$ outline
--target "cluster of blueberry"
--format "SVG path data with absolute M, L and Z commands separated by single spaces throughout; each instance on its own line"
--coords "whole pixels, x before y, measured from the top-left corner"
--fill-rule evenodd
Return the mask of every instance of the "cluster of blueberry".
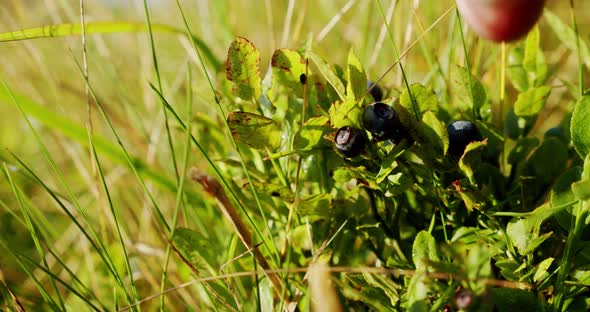
M 364 110 L 362 117 L 362 124 L 365 130 L 369 132 L 374 140 L 378 142 L 388 140 L 394 144 L 398 144 L 404 139 L 413 140 L 399 118 L 398 114 L 393 107 L 380 101 L 382 100 L 382 94 L 378 87 L 369 82 L 369 87 L 374 98 L 377 102 L 368 105 Z M 474 141 L 480 141 L 483 139 L 481 134 L 477 127 L 474 123 L 467 121 L 459 120 L 451 123 L 447 128 L 449 142 L 448 153 L 455 157 L 461 157 L 467 145 Z M 356 157 L 362 153 L 367 143 L 367 138 L 363 130 L 352 126 L 344 126 L 337 131 L 334 141 L 336 149 L 345 157 L 350 158 Z

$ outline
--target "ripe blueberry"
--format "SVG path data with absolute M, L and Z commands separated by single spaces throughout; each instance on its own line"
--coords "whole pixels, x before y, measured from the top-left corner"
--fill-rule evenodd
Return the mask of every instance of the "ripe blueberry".
M 366 139 L 362 130 L 352 127 L 348 126 L 344 126 L 337 131 L 336 135 L 334 140 L 336 148 L 341 154 L 348 158 L 352 158 L 360 155 L 364 148 Z
M 369 91 L 369 92 L 375 101 L 378 102 L 382 101 L 383 97 L 383 93 L 380 87 L 377 85 L 372 81 L 368 80 L 367 83 L 367 88 Z
M 449 138 L 449 142 L 448 153 L 453 156 L 460 157 L 463 155 L 465 149 L 468 144 L 474 141 L 480 141 L 483 139 L 477 127 L 474 123 L 467 121 L 463 121 L 455 121 L 448 126 L 447 130 Z
M 304 85 L 306 84 L 307 78 L 305 74 L 301 74 L 299 78 L 301 84 Z
M 398 144 L 407 134 L 405 129 L 399 119 L 397 112 L 390 106 L 384 103 L 377 102 L 367 106 L 364 111 L 362 119 L 364 128 L 371 133 L 374 138 L 378 141 L 390 139 L 394 144 Z

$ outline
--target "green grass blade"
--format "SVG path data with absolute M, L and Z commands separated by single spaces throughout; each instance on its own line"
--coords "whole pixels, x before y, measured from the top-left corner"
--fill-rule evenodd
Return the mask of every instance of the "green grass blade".
M 102 309 L 98 307 L 91 302 L 82 294 L 78 291 L 69 283 L 63 280 L 58 276 L 54 274 L 45 267 L 40 265 L 25 255 L 20 253 L 14 255 L 19 259 L 24 260 L 38 269 L 42 271 L 46 274 L 50 276 L 71 292 L 73 294 L 89 305 L 90 308 L 95 311 L 103 311 L 107 308 L 102 305 Z
M 12 192 L 16 198 L 17 203 L 20 209 L 25 221 L 26 226 L 30 233 L 35 247 L 39 256 L 43 263 L 45 267 L 49 268 L 46 257 L 45 252 L 41 244 L 41 240 L 37 233 L 36 227 L 33 223 L 30 215 L 28 210 L 25 205 L 21 196 L 21 192 L 15 183 L 6 164 L 7 163 L 3 163 L 4 172 L 6 176 L 11 187 Z M 58 289 L 53 278 L 53 275 L 49 275 L 51 284 L 57 297 L 60 308 L 65 311 L 65 306 Z
M 9 103 L 17 107 L 20 106 L 26 115 L 33 117 L 50 128 L 55 130 L 85 146 L 89 145 L 86 135 L 86 128 L 61 115 L 54 112 L 40 104 L 35 102 L 29 98 L 15 93 L 5 85 L 4 88 L 0 88 L 0 101 Z M 170 191 L 176 192 L 176 184 L 168 178 L 160 173 L 151 169 L 144 161 L 136 157 L 131 157 L 131 162 L 141 176 L 155 183 L 159 186 Z M 94 147 L 100 155 L 105 156 L 116 163 L 124 165 L 128 164 L 125 154 L 120 148 L 112 144 L 104 137 L 94 136 Z M 14 95 L 14 101 L 11 99 Z
M 162 84 L 161 77 L 154 39 L 153 35 L 152 26 L 147 0 L 144 0 L 143 3 L 146 19 L 147 28 L 149 36 L 150 47 L 154 69 L 160 93 L 164 94 Z M 179 182 L 179 178 L 178 167 L 172 139 L 170 130 L 168 114 L 167 110 L 163 107 L 162 111 L 163 113 L 168 145 L 172 161 L 174 172 L 176 179 L 177 185 Z M 162 107 L 164 105 L 162 102 Z
M 72 190 L 67 183 L 63 175 L 57 166 L 56 162 L 51 155 L 44 142 L 37 131 L 33 126 L 27 114 L 20 104 L 21 104 L 11 91 L 5 83 L 3 88 L 17 108 L 34 136 L 46 159 L 49 163 L 53 171 L 57 176 L 60 182 L 65 189 L 69 197 L 86 224 L 88 225 L 90 232 L 95 240 L 101 248 L 97 250 L 110 268 L 114 278 L 118 281 L 120 287 L 125 290 L 125 287 L 118 273 L 114 267 L 113 262 L 107 250 L 102 243 L 87 216 L 86 212 L 82 208 Z M 40 180 L 19 158 L 13 155 L 20 164 L 35 176 L 41 186 L 46 184 Z M 75 217 L 69 212 L 65 206 L 62 206 L 72 221 L 75 221 Z M 49 192 L 52 197 L 60 202 L 55 194 Z M 86 230 L 78 224 L 77 224 L 82 232 L 86 233 Z M 125 291 L 127 298 L 131 301 L 127 292 Z M 46 190 L 50 191 L 47 187 Z
M 84 79 L 85 83 L 88 87 L 90 94 L 95 102 L 98 109 L 105 122 L 115 138 L 122 152 L 127 163 L 138 180 L 153 206 L 156 214 L 156 218 L 160 225 L 163 225 L 166 231 L 170 231 L 170 227 L 164 216 L 152 193 L 148 188 L 136 165 L 135 160 L 128 152 L 124 145 L 120 135 L 119 135 L 104 109 L 102 103 L 98 98 L 92 87 L 87 79 Z M 81 72 L 82 72 L 79 62 L 76 61 L 76 64 Z M 162 231 L 161 227 L 159 230 Z
M 183 154 L 182 167 L 182 171 L 180 176 L 179 183 L 171 227 L 172 229 L 169 238 L 169 243 L 166 248 L 165 261 L 161 281 L 160 290 L 163 294 L 165 290 L 165 284 L 168 272 L 168 267 L 170 259 L 172 243 L 178 220 L 180 209 L 183 204 L 184 187 L 186 175 L 189 164 L 191 145 L 191 129 L 192 109 L 192 101 L 191 97 L 192 89 L 192 77 L 190 67 L 188 67 L 187 76 L 187 113 L 186 120 L 187 127 L 185 131 L 185 144 Z M 164 302 L 165 296 L 160 296 L 160 311 L 164 311 Z
M 82 35 L 82 25 L 79 23 L 69 23 L 65 24 L 49 25 L 40 27 L 24 29 L 10 32 L 0 33 L 0 42 L 18 41 L 45 38 L 76 36 Z M 129 22 L 90 22 L 85 24 L 85 32 L 87 35 L 98 34 L 128 33 L 146 32 L 149 28 L 145 23 Z M 193 36 L 191 38 L 194 44 L 198 46 L 211 66 L 217 71 L 223 66 L 222 62 L 216 58 L 212 51 L 208 47 L 200 38 Z M 151 24 L 151 28 L 153 32 L 174 34 L 179 35 L 185 35 L 184 31 L 171 26 L 160 24 Z
M 99 255 L 109 271 L 118 281 L 118 273 L 114 269 L 113 262 L 105 247 L 102 243 L 100 239 L 95 239 L 91 238 L 90 234 L 84 228 L 80 222 L 72 214 L 66 206 L 52 190 L 41 180 L 39 176 L 34 173 L 25 163 L 21 161 L 18 157 L 14 156 L 15 158 L 25 170 L 29 172 L 39 185 L 47 192 L 49 196 L 53 198 L 63 211 L 77 227 Z M 91 230 L 92 235 L 96 238 L 97 236 L 93 230 L 91 226 L 89 226 Z
M 93 140 L 93 136 L 89 128 L 87 132 L 89 141 L 90 149 L 93 155 L 92 159 L 94 160 L 99 177 L 113 218 L 114 224 L 123 255 L 124 260 L 129 277 L 129 281 L 134 301 L 136 301 L 139 299 L 136 286 L 133 277 L 133 271 L 130 264 L 128 253 L 127 249 L 124 242 L 120 227 L 119 220 L 115 211 L 113 202 L 108 186 L 106 182 L 101 164 L 98 156 L 94 147 Z
M 47 292 L 39 280 L 38 280 L 29 266 L 25 265 L 12 249 L 10 249 L 3 236 L 0 236 L 0 246 L 9 252 L 16 260 L 16 261 L 21 268 L 31 279 L 39 291 L 41 295 L 47 302 L 54 311 L 62 311 L 55 301 L 51 297 Z
M 382 6 L 380 0 L 376 0 L 382 18 L 385 24 L 387 32 L 389 36 L 390 41 L 391 41 L 394 52 L 394 57 L 400 60 L 398 64 L 400 68 L 404 82 L 404 84 L 407 90 L 411 100 L 412 106 L 416 119 L 419 120 L 419 109 L 414 96 L 411 90 L 400 56 L 390 27 L 387 23 L 387 18 L 384 11 Z
M 69 267 L 54 251 L 46 247 L 48 251 L 68 274 L 79 287 L 81 287 L 84 294 L 78 296 L 79 298 L 90 306 L 94 308 L 96 306 L 87 298 L 91 298 L 97 302 L 100 307 L 98 310 L 103 311 L 109 310 L 98 298 L 95 293 L 90 290 L 78 277 Z M 62 278 L 56 277 L 56 280 L 61 284 L 68 288 L 74 287 L 73 283 L 64 283 Z M 73 293 L 77 295 L 82 293 L 79 291 L 73 291 Z
M 472 115 L 473 121 L 477 120 L 479 116 L 479 107 L 476 107 L 475 97 L 474 97 L 471 68 L 468 56 L 468 53 L 464 33 L 462 24 L 462 20 L 458 8 L 456 8 L 458 25 L 459 27 L 459 32 L 461 37 L 464 54 L 468 80 L 472 109 Z
M 231 197 L 237 204 L 248 220 L 254 229 L 257 235 L 263 239 L 266 242 L 262 233 L 252 218 L 247 212 L 245 207 L 242 202 L 239 198 L 236 193 L 221 173 L 219 169 L 213 162 L 197 139 L 191 134 L 191 140 L 205 158 L 208 163 L 213 170 L 216 176 L 222 184 L 228 191 Z M 182 130 L 186 130 L 187 126 L 176 112 L 167 101 L 168 100 L 164 99 L 153 84 L 150 84 L 153 90 L 162 98 L 165 103 L 167 110 L 168 108 L 177 121 Z M 271 249 L 265 243 L 265 248 Z M 274 240 L 270 240 L 272 241 L 274 246 Z M 273 262 L 276 259 L 272 258 Z M 277 250 L 275 247 L 275 251 Z

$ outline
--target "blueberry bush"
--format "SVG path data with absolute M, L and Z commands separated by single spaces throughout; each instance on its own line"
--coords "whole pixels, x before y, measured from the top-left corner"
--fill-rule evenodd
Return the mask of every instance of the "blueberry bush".
M 570 4 L 571 23 L 544 6 L 546 1 L 534 1 L 535 15 L 488 37 L 502 44 L 477 37 L 495 29 L 470 29 L 479 19 L 462 18 L 460 11 L 467 3 L 392 1 L 388 19 L 380 0 L 359 4 L 357 9 L 382 28 L 381 34 L 366 33 L 368 49 L 342 39 L 344 34 L 354 36 L 356 28 L 336 34 L 329 31 L 358 1 L 348 1 L 319 34 L 270 44 L 245 35 L 251 20 L 233 28 L 227 25 L 246 17 L 248 1 L 197 1 L 200 10 L 189 11 L 176 1 L 181 29 L 151 21 L 150 14 L 165 1 L 143 2 L 146 22 L 95 22 L 54 25 L 0 33 L 0 42 L 71 36 L 137 32 L 150 39 L 137 45 L 143 58 L 115 48 L 123 42 L 94 41 L 68 64 L 54 52 L 51 64 L 38 67 L 41 53 L 24 45 L 31 67 L 23 69 L 7 61 L 0 68 L 11 75 L 34 68 L 42 78 L 19 85 L 18 78 L 2 78 L 0 89 L 1 152 L 0 213 L 0 311 L 74 311 L 176 311 L 589 311 L 590 305 L 590 95 L 587 85 L 590 62 L 590 41 L 578 28 L 573 0 Z M 197 12 L 204 21 L 216 14 L 223 25 L 208 25 L 198 34 L 185 14 Z M 383 50 L 384 64 L 371 65 L 372 41 L 393 44 Z M 390 22 L 394 8 L 424 9 Z M 154 40 L 154 34 L 178 37 L 182 54 L 167 39 Z M 301 34 L 303 21 L 312 24 L 306 12 L 299 17 L 295 34 Z M 503 9 L 504 0 L 484 1 L 494 9 Z M 132 61 L 148 64 L 148 70 L 136 71 Z M 546 37 L 558 47 L 548 54 Z M 330 2 L 319 2 L 317 12 L 331 6 Z M 542 13 L 543 27 L 531 28 Z M 405 36 L 403 53 L 396 44 Z M 62 69 L 58 80 L 53 75 L 54 68 Z M 207 42 L 223 41 L 221 49 Z M 448 34 L 441 22 L 448 17 Z M 520 8 L 509 14 L 526 14 Z M 267 14 L 270 29 L 274 16 Z

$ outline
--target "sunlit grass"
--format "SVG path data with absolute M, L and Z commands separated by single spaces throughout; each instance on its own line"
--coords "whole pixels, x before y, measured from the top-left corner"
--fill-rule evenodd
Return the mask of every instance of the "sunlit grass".
M 230 42 L 236 35 L 247 38 L 260 49 L 263 79 L 275 49 L 310 47 L 317 55 L 332 64 L 345 64 L 352 47 L 372 80 L 382 79 L 381 85 L 401 90 L 416 82 L 433 86 L 443 102 L 456 99 L 450 87 L 451 69 L 457 64 L 464 66 L 486 85 L 493 102 L 510 108 L 517 91 L 504 85 L 505 56 L 500 45 L 479 40 L 468 30 L 462 34 L 452 1 L 234 1 L 144 1 L 126 1 L 114 6 L 107 1 L 85 0 L 88 81 L 80 64 L 83 59 L 78 1 L 27 1 L 13 0 L 0 3 L 0 103 L 0 154 L 3 174 L 0 180 L 0 253 L 0 278 L 26 308 L 117 310 L 164 291 L 167 297 L 145 303 L 141 309 L 184 310 L 188 304 L 196 310 L 248 310 L 273 304 L 282 306 L 294 298 L 309 300 L 303 278 L 294 278 L 300 293 L 276 292 L 264 276 L 231 277 L 231 272 L 254 271 L 253 258 L 219 209 L 217 202 L 186 176 L 192 166 L 218 179 L 250 228 L 260 251 L 287 284 L 290 269 L 307 265 L 310 259 L 292 258 L 291 231 L 281 227 L 294 207 L 273 207 L 259 198 L 256 182 L 260 176 L 282 174 L 285 185 L 299 192 L 301 159 L 285 157 L 270 163 L 234 142 L 224 116 L 243 102 L 226 106 L 225 59 Z M 551 83 L 555 91 L 547 105 L 551 114 L 541 115 L 534 129 L 538 137 L 573 109 L 559 97 L 590 79 L 581 57 L 559 45 L 557 36 L 541 21 L 541 41 L 556 77 Z M 199 236 L 194 243 L 202 248 L 187 257 L 172 244 L 176 227 L 193 229 Z M 577 1 L 577 30 L 587 43 L 590 35 L 590 3 Z M 229 276 L 167 292 L 171 288 L 190 281 L 230 272 Z M 551 3 L 551 8 L 564 23 L 572 23 L 565 3 Z M 0 306 L 14 303 L 0 283 Z M 310 226 L 305 216 L 296 213 L 291 217 L 298 226 Z M 86 127 L 87 102 L 93 106 L 91 133 Z M 311 241 L 312 246 L 325 248 L 339 231 L 325 241 Z M 492 107 L 499 123 L 503 118 L 499 107 Z

